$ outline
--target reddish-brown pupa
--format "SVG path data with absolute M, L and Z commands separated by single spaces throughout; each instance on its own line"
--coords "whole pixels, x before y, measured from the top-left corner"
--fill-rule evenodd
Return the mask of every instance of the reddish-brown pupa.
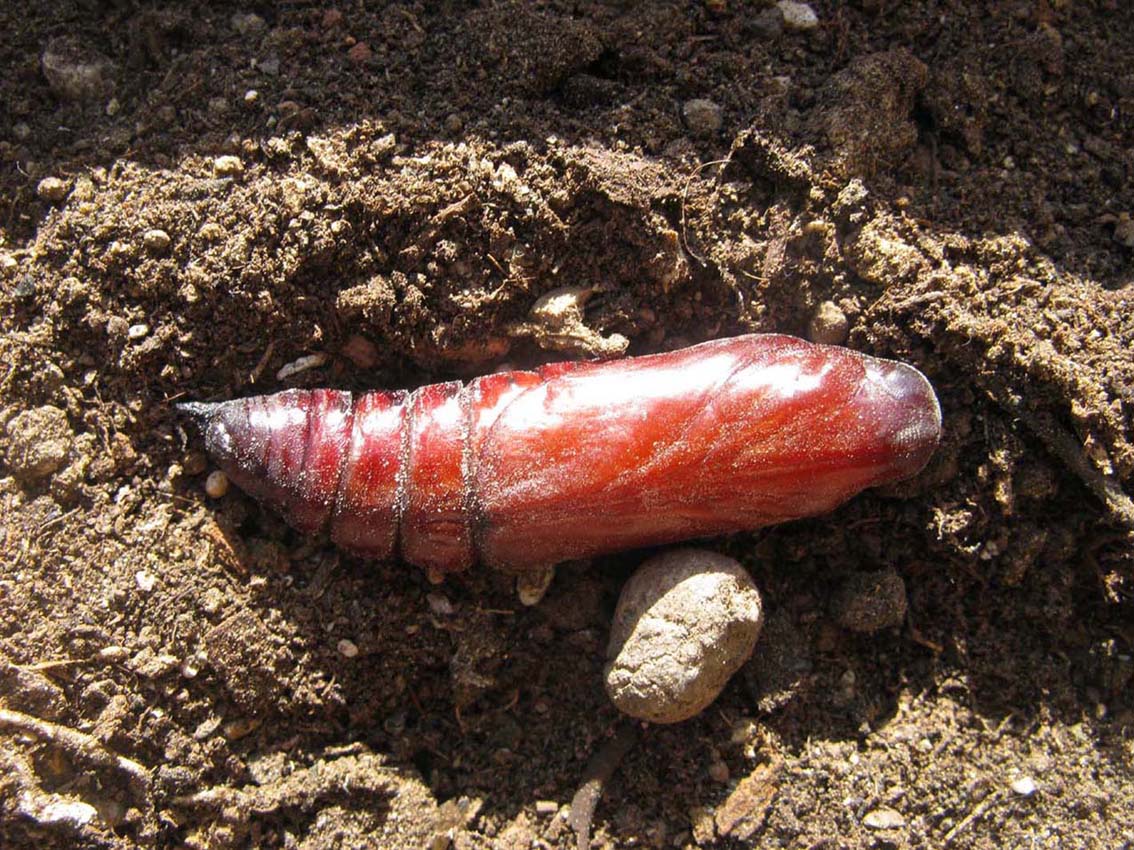
M 397 557 L 424 568 L 434 580 L 477 563 L 517 573 L 609 552 L 740 531 L 828 511 L 867 487 L 907 478 L 922 469 L 938 443 L 941 423 L 938 400 L 924 375 L 907 365 L 780 335 L 748 335 L 665 353 L 598 363 L 566 363 L 423 387 L 410 393 L 377 391 L 357 396 L 334 390 L 297 390 L 212 404 L 183 404 L 201 422 L 209 454 L 240 488 L 278 510 L 301 532 L 329 529 L 333 541 L 351 551 L 381 559 Z

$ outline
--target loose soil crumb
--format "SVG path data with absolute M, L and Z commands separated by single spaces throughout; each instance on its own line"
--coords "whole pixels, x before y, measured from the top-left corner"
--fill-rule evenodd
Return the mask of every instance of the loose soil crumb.
M 504 577 L 473 572 L 437 590 L 405 565 L 366 563 L 296 534 L 234 489 L 206 498 L 207 465 L 172 404 L 307 386 L 403 388 L 563 358 L 530 311 L 550 291 L 588 292 L 574 318 L 586 351 L 653 352 L 739 332 L 835 333 L 856 349 L 913 362 L 935 382 L 944 409 L 945 439 L 931 466 L 913 482 L 861 496 L 833 515 L 712 543 L 749 568 L 766 601 L 767 625 L 755 655 L 707 712 L 673 727 L 648 727 L 604 786 L 592 832 L 595 847 L 866 846 L 1118 846 L 1134 832 L 1134 428 L 1134 75 L 1134 5 L 1020 0 L 952 4 L 807 2 L 818 25 L 791 29 L 775 2 L 615 2 L 161 5 L 58 1 L 0 6 L 0 503 L 0 842 L 3 847 L 574 847 L 565 808 L 620 719 L 602 691 L 603 650 L 618 589 L 644 552 L 563 568 L 541 606 L 522 608 Z M 906 614 L 869 633 L 848 629 L 835 595 L 857 575 L 885 570 L 905 584 Z

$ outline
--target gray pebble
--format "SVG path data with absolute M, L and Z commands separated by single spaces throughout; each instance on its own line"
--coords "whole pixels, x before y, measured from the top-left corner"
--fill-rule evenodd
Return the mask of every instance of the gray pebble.
M 734 559 L 702 549 L 678 549 L 658 555 L 642 565 L 623 588 L 612 624 L 605 675 L 606 691 L 617 709 L 633 717 L 657 723 L 675 723 L 696 715 L 717 697 L 730 677 L 749 659 L 763 623 L 760 596 L 747 572 Z
M 879 808 L 866 813 L 862 821 L 863 825 L 872 830 L 890 830 L 905 827 L 905 818 L 897 811 L 890 808 Z
M 114 63 L 81 39 L 69 36 L 61 36 L 52 39 L 48 42 L 41 57 L 41 67 L 51 89 L 56 96 L 66 100 L 95 100 L 109 95 L 113 88 Z
M 236 32 L 243 36 L 249 36 L 263 31 L 266 27 L 266 22 L 264 18 L 254 13 L 242 13 L 238 12 L 233 15 L 231 19 L 231 25 Z
M 818 17 L 814 11 L 808 4 L 794 0 L 781 0 L 777 5 L 783 16 L 785 25 L 789 30 L 804 31 L 814 29 L 819 25 Z
M 67 462 L 74 440 L 73 433 L 65 412 L 57 407 L 44 406 L 21 412 L 8 423 L 6 429 L 8 440 L 6 460 L 14 475 L 18 478 L 29 481 L 42 479 L 61 469 Z
M 711 100 L 699 98 L 687 101 L 683 106 L 683 116 L 691 134 L 695 136 L 706 137 L 714 135 L 721 129 L 723 122 L 721 107 Z
M 821 344 L 841 345 L 846 341 L 849 329 L 849 321 L 844 312 L 832 301 L 824 301 L 819 307 L 809 323 L 808 330 L 808 338 L 813 342 Z
M 877 571 L 857 573 L 848 578 L 835 598 L 834 605 L 835 619 L 845 628 L 860 632 L 874 632 L 884 629 L 899 626 L 904 622 L 908 606 L 904 581 L 892 568 Z

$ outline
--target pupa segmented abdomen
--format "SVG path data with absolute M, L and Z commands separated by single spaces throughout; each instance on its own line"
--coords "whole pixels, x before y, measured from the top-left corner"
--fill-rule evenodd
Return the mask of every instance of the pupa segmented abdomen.
M 333 541 L 349 550 L 379 559 L 398 558 L 425 568 L 434 578 L 481 563 L 513 572 L 620 550 L 734 532 L 828 511 L 864 488 L 909 477 L 922 469 L 940 440 L 940 408 L 928 380 L 912 366 L 780 335 L 750 335 L 715 341 L 672 352 L 598 363 L 569 363 L 423 387 L 413 392 L 297 390 L 212 404 L 183 405 L 201 421 L 209 454 L 239 487 L 282 513 L 299 531 L 314 532 L 329 527 Z

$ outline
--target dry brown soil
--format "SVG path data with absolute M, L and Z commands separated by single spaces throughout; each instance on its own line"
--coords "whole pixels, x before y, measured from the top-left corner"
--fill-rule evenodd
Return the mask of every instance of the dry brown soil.
M 593 758 L 623 727 L 600 686 L 606 631 L 618 590 L 642 552 L 562 569 L 544 604 L 525 610 L 498 576 L 475 573 L 434 589 L 411 567 L 367 563 L 300 536 L 238 492 L 208 500 L 199 441 L 170 404 L 304 386 L 405 387 L 600 352 L 619 333 L 638 354 L 751 330 L 805 334 L 820 304 L 833 301 L 849 319 L 849 346 L 917 364 L 940 391 L 946 436 L 931 467 L 907 486 L 863 495 L 833 515 L 712 543 L 745 563 L 763 590 L 769 618 L 755 656 L 708 711 L 681 725 L 643 728 L 609 781 L 595 819 L 595 847 L 1129 847 L 1134 830 L 1134 507 L 1134 223 L 1134 5 L 1120 0 L 814 1 L 817 29 L 778 32 L 760 0 L 248 4 L 51 0 L 0 6 L 0 847 L 575 847 L 565 810 Z M 900 628 L 850 632 L 838 598 L 853 575 L 884 568 L 902 577 L 910 609 Z M 593 289 L 576 336 L 528 314 L 538 296 L 563 285 Z M 326 362 L 281 381 L 279 368 L 312 353 Z M 43 53 L 55 39 L 52 61 L 79 79 L 45 77 Z

